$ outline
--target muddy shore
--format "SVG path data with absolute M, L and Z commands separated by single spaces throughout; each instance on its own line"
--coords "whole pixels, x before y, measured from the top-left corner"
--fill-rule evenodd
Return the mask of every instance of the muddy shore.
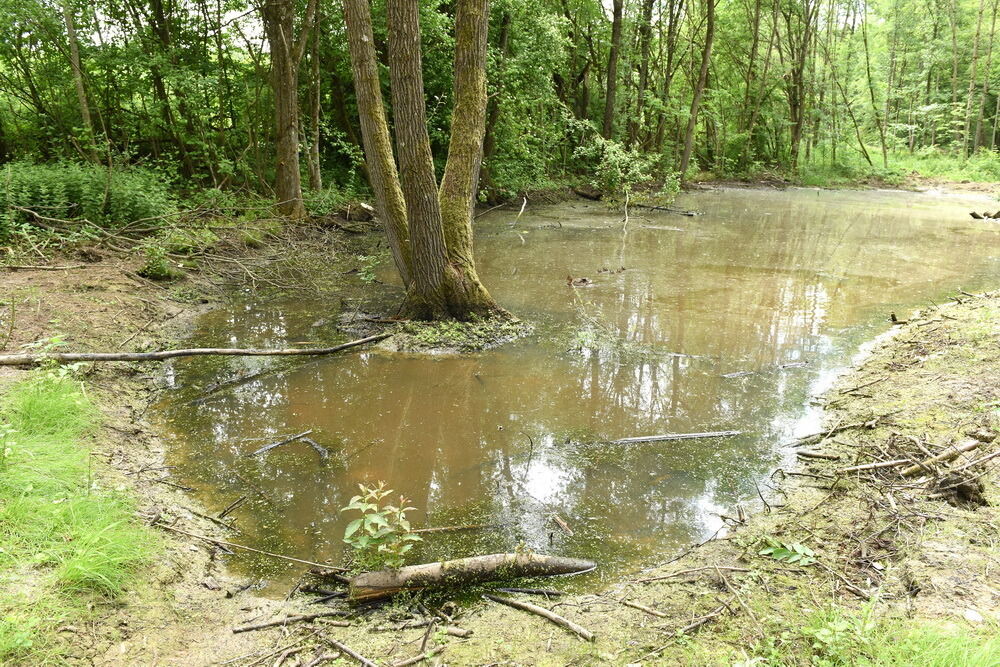
M 955 470 L 997 450 L 987 435 L 998 427 L 1000 364 L 994 352 L 1000 339 L 1000 299 L 959 295 L 952 305 L 920 313 L 883 342 L 826 397 L 829 431 L 859 423 L 802 446 L 801 465 L 776 474 L 759 503 L 731 511 L 731 528 L 723 535 L 601 591 L 552 599 L 526 597 L 594 631 L 598 639 L 590 644 L 539 617 L 490 603 L 425 611 L 404 602 L 357 617 L 350 627 L 328 627 L 322 621 L 234 634 L 232 627 L 315 610 L 311 596 L 293 595 L 285 601 L 260 598 L 225 571 L 225 551 L 211 543 L 162 532 L 163 548 L 135 591 L 118 603 L 99 608 L 94 621 L 62 634 L 70 661 L 102 664 L 272 664 L 287 650 L 288 665 L 338 653 L 323 638 L 335 639 L 383 665 L 418 655 L 426 628 L 374 631 L 444 613 L 441 625 L 454 624 L 473 633 L 464 639 L 436 630 L 427 646 L 441 645 L 438 664 L 728 664 L 781 652 L 785 664 L 805 664 L 822 653 L 809 630 L 816 615 L 834 609 L 849 618 L 865 613 L 915 627 L 928 622 L 983 636 L 996 632 L 1000 590 L 989 582 L 1000 560 L 997 474 L 989 461 L 971 468 L 970 481 L 950 477 Z M 8 349 L 60 333 L 74 350 L 148 350 L 176 346 L 195 317 L 223 299 L 235 280 L 280 290 L 293 238 L 285 245 L 233 250 L 177 283 L 153 283 L 135 275 L 137 259 L 108 254 L 89 264 L 70 256 L 54 264 L 79 267 L 55 271 L 7 271 L 4 290 L 17 304 L 16 324 Z M 164 449 L 147 417 L 160 392 L 157 367 L 138 364 L 106 364 L 84 369 L 85 384 L 105 414 L 105 425 L 94 444 L 95 469 L 105 485 L 135 493 L 145 523 L 165 522 L 191 532 L 239 542 L 239 531 L 223 528 L 164 472 Z M 371 244 L 355 235 L 329 229 L 307 231 L 306 264 L 324 255 L 340 258 L 327 273 L 344 276 L 357 253 L 351 244 Z M 897 466 L 841 473 L 841 468 L 905 458 L 916 460 L 979 434 L 982 443 L 951 464 L 903 478 Z M 792 563 L 759 553 L 773 543 L 806 546 L 814 556 Z M 0 382 L 13 381 L 25 371 L 3 369 Z M 332 277 L 325 287 L 333 294 L 345 284 Z

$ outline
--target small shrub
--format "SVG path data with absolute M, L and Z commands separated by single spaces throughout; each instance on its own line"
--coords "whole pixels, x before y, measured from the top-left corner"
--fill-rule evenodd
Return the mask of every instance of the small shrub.
M 400 568 L 404 563 L 406 555 L 421 538 L 412 532 L 406 513 L 416 508 L 406 506 L 407 498 L 400 496 L 398 506 L 382 503 L 385 498 L 394 492 L 387 488 L 381 480 L 376 487 L 358 484 L 362 494 L 354 496 L 342 511 L 358 510 L 363 516 L 350 522 L 345 530 L 344 541 L 354 549 L 354 563 L 360 569 Z
M 163 245 L 152 243 L 144 246 L 144 252 L 146 256 L 145 264 L 136 272 L 141 276 L 151 280 L 160 281 L 164 281 L 176 279 L 181 275 L 179 271 L 172 266 L 167 256 L 167 250 Z

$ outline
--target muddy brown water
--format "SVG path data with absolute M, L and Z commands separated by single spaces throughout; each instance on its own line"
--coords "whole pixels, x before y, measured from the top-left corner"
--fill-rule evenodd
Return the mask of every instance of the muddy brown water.
M 633 208 L 628 222 L 601 204 L 577 202 L 490 213 L 476 222 L 477 255 L 483 280 L 501 303 L 536 326 L 533 336 L 472 355 L 403 355 L 371 349 L 336 357 L 304 361 L 199 358 L 178 362 L 167 370 L 171 389 L 159 410 L 175 481 L 190 486 L 203 505 L 216 513 L 243 495 L 248 500 L 228 516 L 240 528 L 233 541 L 310 560 L 341 562 L 343 526 L 353 517 L 339 511 L 363 483 L 381 480 L 410 499 L 414 526 L 486 525 L 473 531 L 428 535 L 413 560 L 454 557 L 527 547 L 541 552 L 594 558 L 600 567 L 577 585 L 588 586 L 666 559 L 680 547 L 710 536 L 738 506 L 752 507 L 777 468 L 794 464 L 785 442 L 816 427 L 819 413 L 809 400 L 828 386 L 864 342 L 889 327 L 886 316 L 944 300 L 948 292 L 996 285 L 1000 225 L 970 219 L 968 211 L 990 207 L 988 199 L 900 192 L 726 189 L 683 195 L 676 205 L 704 213 L 693 218 Z M 345 339 L 332 324 L 340 310 L 375 307 L 363 297 L 328 303 L 302 296 L 287 300 L 240 299 L 201 318 L 189 344 L 212 346 L 283 346 Z M 240 552 L 229 559 L 233 569 L 283 595 L 302 568 Z M 624 437 L 726 429 L 744 431 L 737 437 L 609 446 L 600 442 Z M 327 461 L 301 441 L 252 457 L 260 446 L 309 429 L 314 440 L 332 453 Z M 264 375 L 218 390 L 219 384 L 265 371 Z M 589 279 L 587 286 L 568 287 L 567 277 Z M 378 277 L 392 281 L 391 267 L 382 266 Z M 573 535 L 556 525 L 554 514 L 565 520 Z

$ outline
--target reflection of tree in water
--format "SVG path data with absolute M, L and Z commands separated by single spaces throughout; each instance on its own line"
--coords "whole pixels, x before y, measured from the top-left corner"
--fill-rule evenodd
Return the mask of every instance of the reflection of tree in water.
M 344 517 L 338 512 L 361 482 L 383 479 L 423 510 L 414 519 L 436 524 L 487 523 L 502 527 L 473 534 L 434 537 L 423 549 L 428 558 L 512 547 L 523 540 L 531 547 L 621 563 L 700 537 L 718 525 L 717 513 L 757 494 L 753 484 L 775 465 L 775 447 L 821 369 L 843 363 L 851 345 L 829 337 L 887 304 L 920 301 L 928 284 L 908 282 L 905 268 L 915 250 L 932 255 L 924 275 L 943 283 L 954 274 L 948 259 L 963 255 L 970 239 L 881 213 L 826 209 L 792 199 L 778 215 L 765 216 L 758 202 L 719 197 L 720 215 L 683 233 L 635 228 L 622 256 L 618 229 L 531 230 L 526 243 L 511 243 L 511 233 L 490 236 L 483 249 L 484 275 L 507 275 L 505 284 L 490 287 L 505 302 L 570 328 L 576 315 L 561 261 L 594 270 L 620 258 L 630 270 L 598 277 L 596 286 L 575 293 L 619 337 L 651 353 L 632 355 L 600 348 L 571 354 L 543 340 L 522 342 L 487 353 L 459 358 L 407 358 L 365 353 L 297 365 L 294 370 L 263 377 L 189 407 L 177 401 L 169 412 L 182 445 L 173 449 L 184 478 L 204 490 L 210 509 L 220 509 L 243 493 L 252 500 L 236 514 L 245 542 L 310 558 L 338 557 Z M 277 344 L 313 337 L 315 314 L 279 306 L 269 309 L 236 308 L 209 318 L 200 337 L 218 343 L 221 331 L 242 343 Z M 711 430 L 736 427 L 749 433 L 733 439 L 652 443 L 613 448 L 590 445 L 596 440 L 671 431 Z M 314 452 L 301 444 L 278 448 L 262 459 L 244 456 L 272 438 L 309 429 L 322 445 L 352 456 L 345 466 L 318 464 Z M 220 369 L 195 363 L 179 366 L 179 382 L 217 381 Z M 244 374 L 267 367 L 268 361 L 242 360 L 230 364 Z M 571 523 L 576 535 L 565 536 L 549 519 L 555 511 Z M 778 370 L 776 365 L 798 360 L 814 362 L 806 368 Z M 720 377 L 731 371 L 761 371 L 743 378 Z

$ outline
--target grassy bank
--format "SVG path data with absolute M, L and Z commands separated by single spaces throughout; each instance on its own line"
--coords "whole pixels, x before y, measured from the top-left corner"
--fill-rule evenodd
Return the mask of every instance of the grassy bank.
M 64 370 L 40 371 L 8 388 L 0 409 L 0 619 L 0 662 L 36 664 L 58 659 L 75 632 L 75 625 L 89 620 L 95 607 L 112 602 L 128 588 L 138 565 L 148 558 L 154 545 L 150 532 L 136 524 L 130 499 L 116 490 L 104 488 L 94 480 L 90 440 L 99 416 L 80 383 Z

